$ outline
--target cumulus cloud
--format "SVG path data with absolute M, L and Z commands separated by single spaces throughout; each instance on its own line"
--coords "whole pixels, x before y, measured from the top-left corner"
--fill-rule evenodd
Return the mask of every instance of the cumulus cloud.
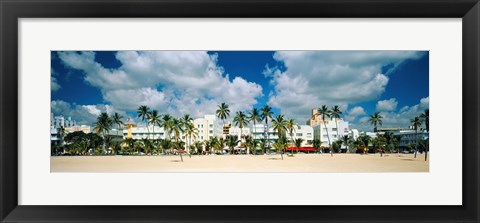
M 72 117 L 72 119 L 76 120 L 78 124 L 93 125 L 95 123 L 98 116 L 101 112 L 106 112 L 110 115 L 116 112 L 120 114 L 126 118 L 126 113 L 120 110 L 116 109 L 110 105 L 101 104 L 93 105 L 81 105 L 73 104 L 60 100 L 55 100 L 51 102 L 51 112 L 56 116 L 61 115 L 65 117 Z
M 61 88 L 61 87 L 57 80 L 55 76 L 58 74 L 54 71 L 56 70 L 51 69 L 51 90 L 52 92 L 57 91 Z
M 352 108 L 349 112 L 348 114 L 353 116 L 357 116 L 366 114 L 365 109 L 364 111 L 363 107 L 359 106 L 355 106 L 357 107 Z
M 376 109 L 378 111 L 391 111 L 396 110 L 398 103 L 395 98 L 391 98 L 391 99 L 379 101 L 377 102 Z
M 424 98 L 420 99 L 419 103 L 415 105 L 411 106 L 405 106 L 397 112 L 393 111 L 383 111 L 379 113 L 382 117 L 382 127 L 397 127 L 408 128 L 411 124 L 410 120 L 423 113 L 427 109 L 429 108 L 429 96 Z M 352 128 L 357 128 L 366 131 L 373 131 L 373 128 L 368 121 L 369 117 L 365 116 L 361 118 L 357 123 L 353 124 Z M 422 124 L 422 128 L 425 126 Z
M 349 110 L 347 114 L 346 112 L 344 119 L 350 122 L 354 121 L 357 118 L 355 117 L 361 116 L 366 114 L 365 110 L 360 106 L 356 106 Z
M 269 100 L 270 104 L 286 114 L 290 114 L 299 119 L 308 119 L 310 109 L 324 105 L 339 105 L 346 108 L 348 104 L 377 99 L 385 90 L 389 80 L 388 75 L 406 60 L 421 58 L 426 52 L 404 51 L 279 51 L 274 54 L 274 59 L 284 64 L 286 68 L 284 72 L 268 67 L 264 70 L 264 75 L 272 77 L 271 83 L 274 87 L 274 91 Z M 390 68 L 383 73 L 381 69 L 388 66 Z
M 104 100 L 110 103 L 115 107 L 127 111 L 134 111 L 141 105 L 146 105 L 161 112 L 167 112 L 178 115 L 188 113 L 196 117 L 206 114 L 212 114 L 221 102 L 229 103 L 231 113 L 241 110 L 247 110 L 257 103 L 257 98 L 263 95 L 261 86 L 236 76 L 230 79 L 230 75 L 225 73 L 222 67 L 217 65 L 217 55 L 210 55 L 204 51 L 121 51 L 116 54 L 116 58 L 122 65 L 117 69 L 108 69 L 95 61 L 95 52 L 59 52 L 58 56 L 66 66 L 83 71 L 85 75 L 85 81 L 101 90 Z
M 58 83 L 56 78 L 52 76 L 51 79 L 51 91 L 58 91 L 61 87 Z

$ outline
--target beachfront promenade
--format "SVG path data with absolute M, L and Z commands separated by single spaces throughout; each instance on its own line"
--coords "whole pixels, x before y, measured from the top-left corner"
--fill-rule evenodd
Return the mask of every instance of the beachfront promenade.
M 143 172 L 314 172 L 337 173 L 364 172 L 429 172 L 429 161 L 424 161 L 424 154 L 417 154 L 416 158 L 411 154 L 393 154 L 384 154 L 382 158 L 377 154 L 359 155 L 361 154 L 336 154 L 332 157 L 328 154 L 297 154 L 292 157 L 284 155 L 283 161 L 280 155 L 216 155 L 192 156 L 191 159 L 188 155 L 183 157 L 184 162 L 180 162 L 180 156 L 65 156 L 51 157 L 51 172 L 134 172 L 138 173 Z

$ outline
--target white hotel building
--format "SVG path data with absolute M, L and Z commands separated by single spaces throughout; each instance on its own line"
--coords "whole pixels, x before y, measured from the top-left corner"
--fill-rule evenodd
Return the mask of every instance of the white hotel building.
M 251 133 L 250 128 L 247 127 L 241 128 L 234 126 L 229 128 L 229 135 L 233 135 L 237 136 L 238 139 L 241 139 L 242 134 L 244 137 L 250 135 L 251 135 Z
M 223 126 L 222 121 L 218 119 L 215 115 L 206 115 L 202 118 L 200 118 L 194 119 L 193 124 L 194 122 L 194 127 L 197 128 L 198 132 L 198 136 L 194 138 L 193 142 L 194 141 L 201 141 L 208 140 L 216 136 L 221 136 L 223 131 Z
M 197 141 L 204 141 L 214 137 L 222 137 L 224 134 L 223 122 L 214 115 L 205 115 L 204 117 L 195 119 L 193 121 L 194 126 L 198 131 L 198 135 L 192 139 L 189 139 L 189 143 Z M 128 133 L 130 130 L 132 139 L 141 139 L 145 138 L 154 139 L 163 139 L 167 138 L 167 134 L 162 127 L 155 126 L 155 129 L 153 126 L 145 127 L 145 123 L 139 123 L 139 127 L 132 123 L 131 128 L 122 130 L 124 138 L 128 138 Z M 231 126 L 231 123 L 226 124 L 225 133 L 238 136 L 239 140 L 241 135 L 246 136 L 250 135 L 254 139 L 258 140 L 266 137 L 265 131 L 267 127 L 263 124 L 257 124 L 251 128 L 247 127 L 241 129 L 237 126 Z M 311 126 L 305 125 L 300 125 L 295 127 L 292 139 L 303 138 L 302 147 L 311 147 L 314 139 L 314 130 Z M 277 132 L 270 125 L 268 132 L 270 145 L 278 138 Z M 291 141 L 291 136 L 287 130 L 285 134 L 288 140 Z M 185 135 L 182 133 L 180 137 L 184 142 L 186 139 Z
M 207 140 L 215 136 L 222 136 L 222 125 L 216 117 L 215 115 L 205 115 L 204 117 L 195 119 L 193 121 L 194 126 L 198 131 L 198 136 L 191 140 L 193 142 L 198 141 L 202 141 Z M 128 138 L 128 132 L 131 131 L 131 139 L 141 139 L 145 138 L 152 139 L 166 139 L 169 135 L 165 131 L 163 127 L 149 125 L 147 129 L 144 123 L 138 123 L 138 126 L 132 123 L 131 129 L 124 129 L 123 132 L 124 138 Z M 185 141 L 186 137 L 182 132 L 179 138 Z M 174 137 L 174 135 L 170 135 L 170 139 Z
M 314 131 L 312 127 L 307 125 L 300 125 L 295 127 L 293 134 L 293 139 L 301 138 L 303 139 L 302 146 L 303 147 L 305 147 L 312 146 L 314 134 Z M 258 124 L 252 127 L 252 138 L 255 139 L 261 139 L 266 138 L 266 125 L 262 124 Z M 271 144 L 276 140 L 278 139 L 278 136 L 276 130 L 274 130 L 270 125 L 269 127 L 268 134 L 268 138 Z M 290 142 L 292 139 L 288 131 L 284 133 Z

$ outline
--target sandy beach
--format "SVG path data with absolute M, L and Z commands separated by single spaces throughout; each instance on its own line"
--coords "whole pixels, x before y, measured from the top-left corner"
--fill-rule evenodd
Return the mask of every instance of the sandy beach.
M 366 155 L 354 154 L 336 154 L 332 157 L 328 154 L 297 154 L 292 157 L 284 155 L 284 160 L 282 160 L 280 155 L 218 155 L 196 156 L 183 156 L 184 162 L 181 162 L 179 156 L 73 156 L 51 157 L 51 172 L 116 172 L 120 173 L 135 172 L 247 172 L 323 172 L 340 173 L 363 172 L 429 172 L 429 161 L 424 161 L 424 154 L 418 154 L 416 159 L 413 154 L 384 154 L 382 158 L 379 154 L 370 154 Z

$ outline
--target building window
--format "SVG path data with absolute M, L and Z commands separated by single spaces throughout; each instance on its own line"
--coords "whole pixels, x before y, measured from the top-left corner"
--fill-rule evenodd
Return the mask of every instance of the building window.
M 213 134 L 213 130 L 210 130 L 209 133 L 212 134 Z
M 302 136 L 304 134 L 300 133 L 297 133 L 296 136 Z
M 213 124 L 210 124 L 209 127 L 212 128 L 213 128 Z
M 332 131 L 337 131 L 337 128 L 332 128 Z
M 307 136 L 311 136 L 312 134 L 311 133 L 307 133 Z

